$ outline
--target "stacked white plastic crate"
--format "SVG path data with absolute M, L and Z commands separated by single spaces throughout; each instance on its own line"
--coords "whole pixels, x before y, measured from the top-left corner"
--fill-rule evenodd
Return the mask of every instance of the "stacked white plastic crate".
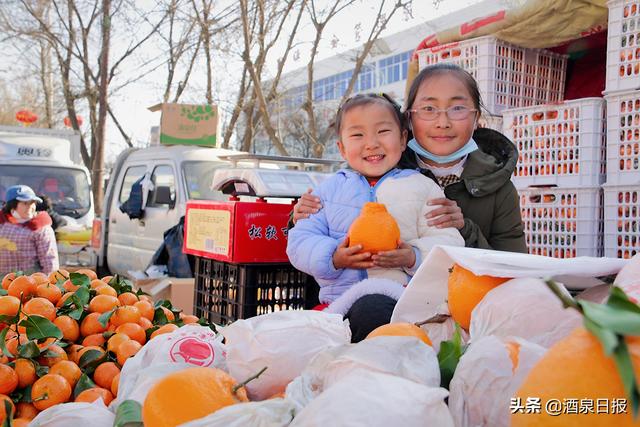
M 512 140 L 518 149 L 519 157 L 513 179 L 520 196 L 520 203 L 529 253 L 564 258 L 580 256 L 601 256 L 603 245 L 603 197 L 601 187 L 606 175 L 605 148 L 605 103 L 603 98 L 585 98 L 549 105 L 549 104 L 504 111 L 504 122 L 503 133 Z
M 609 11 L 605 99 L 607 103 L 607 177 L 604 187 L 604 254 L 610 257 L 628 258 L 640 252 L 640 0 L 613 0 L 608 3 Z
M 486 36 L 425 49 L 418 52 L 419 65 L 420 69 L 438 63 L 452 63 L 460 66 L 469 72 L 477 81 L 486 111 L 480 121 L 481 125 L 497 130 L 502 130 L 502 111 L 509 108 L 522 107 L 563 100 L 567 57 L 547 50 L 522 48 L 490 36 Z

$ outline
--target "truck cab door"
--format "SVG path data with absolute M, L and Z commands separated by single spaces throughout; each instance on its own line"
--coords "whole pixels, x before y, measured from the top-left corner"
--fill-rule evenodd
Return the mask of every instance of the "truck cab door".
M 109 269 L 112 273 L 125 274 L 131 270 L 137 270 L 143 259 L 142 255 L 137 247 L 138 245 L 138 239 L 139 219 L 132 219 L 120 210 L 120 205 L 127 201 L 133 184 L 147 173 L 147 166 L 143 164 L 133 165 L 125 165 L 123 174 L 115 179 L 120 180 L 116 184 L 115 193 L 109 211 L 109 217 L 107 247 L 107 261 Z
M 168 163 L 154 165 L 151 176 L 153 187 L 148 194 L 144 211 L 144 218 L 139 223 L 138 233 L 139 237 L 137 244 L 140 250 L 144 264 L 141 269 L 146 269 L 153 255 L 163 242 L 165 231 L 177 224 L 181 215 L 178 200 L 179 196 L 175 169 L 173 165 Z

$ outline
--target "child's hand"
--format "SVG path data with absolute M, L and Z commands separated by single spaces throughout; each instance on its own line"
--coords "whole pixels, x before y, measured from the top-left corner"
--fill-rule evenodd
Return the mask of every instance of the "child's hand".
M 374 265 L 371 261 L 371 252 L 358 253 L 362 250 L 362 245 L 357 245 L 352 247 L 348 247 L 348 236 L 343 242 L 339 244 L 333 256 L 333 264 L 336 269 L 348 268 L 357 269 L 365 269 L 373 267 Z
M 403 267 L 412 268 L 416 261 L 415 253 L 412 247 L 404 242 L 400 242 L 398 248 L 394 250 L 382 252 L 372 256 L 373 263 L 376 267 L 389 268 L 401 268 Z

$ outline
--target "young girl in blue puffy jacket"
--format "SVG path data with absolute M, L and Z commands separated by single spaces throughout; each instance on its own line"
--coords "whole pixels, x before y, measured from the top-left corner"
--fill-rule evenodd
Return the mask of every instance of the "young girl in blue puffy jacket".
M 359 341 L 372 329 L 389 321 L 392 308 L 415 271 L 434 245 L 464 246 L 464 240 L 456 228 L 439 228 L 426 224 L 425 215 L 436 206 L 428 206 L 425 201 L 444 197 L 444 193 L 435 182 L 414 170 L 395 168 L 407 144 L 407 132 L 404 118 L 399 106 L 384 94 L 359 94 L 345 101 L 337 112 L 335 125 L 340 153 L 351 168 L 342 170 L 323 182 L 313 193 L 322 200 L 322 209 L 308 218 L 299 220 L 289 232 L 287 250 L 290 261 L 298 269 L 312 275 L 320 285 L 320 302 L 328 305 L 326 311 L 343 314 L 350 319 L 354 341 Z M 347 231 L 366 202 L 383 203 L 397 222 L 401 232 L 401 242 L 397 249 L 376 254 L 361 252 L 361 245 L 348 247 Z M 365 319 L 355 319 L 350 314 L 355 302 L 368 298 L 373 304 Z M 377 305 L 385 306 L 376 310 Z

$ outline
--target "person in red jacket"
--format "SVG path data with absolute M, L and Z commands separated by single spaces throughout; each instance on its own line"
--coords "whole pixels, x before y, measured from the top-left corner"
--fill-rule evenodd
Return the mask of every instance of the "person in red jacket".
M 18 271 L 28 274 L 39 271 L 49 274 L 59 268 L 59 262 L 55 236 L 54 232 L 51 226 L 52 220 L 46 212 L 36 212 L 36 203 L 41 203 L 42 201 L 31 188 L 25 185 L 17 185 L 8 188 L 6 192 L 6 202 L 0 213 L 0 274 Z

